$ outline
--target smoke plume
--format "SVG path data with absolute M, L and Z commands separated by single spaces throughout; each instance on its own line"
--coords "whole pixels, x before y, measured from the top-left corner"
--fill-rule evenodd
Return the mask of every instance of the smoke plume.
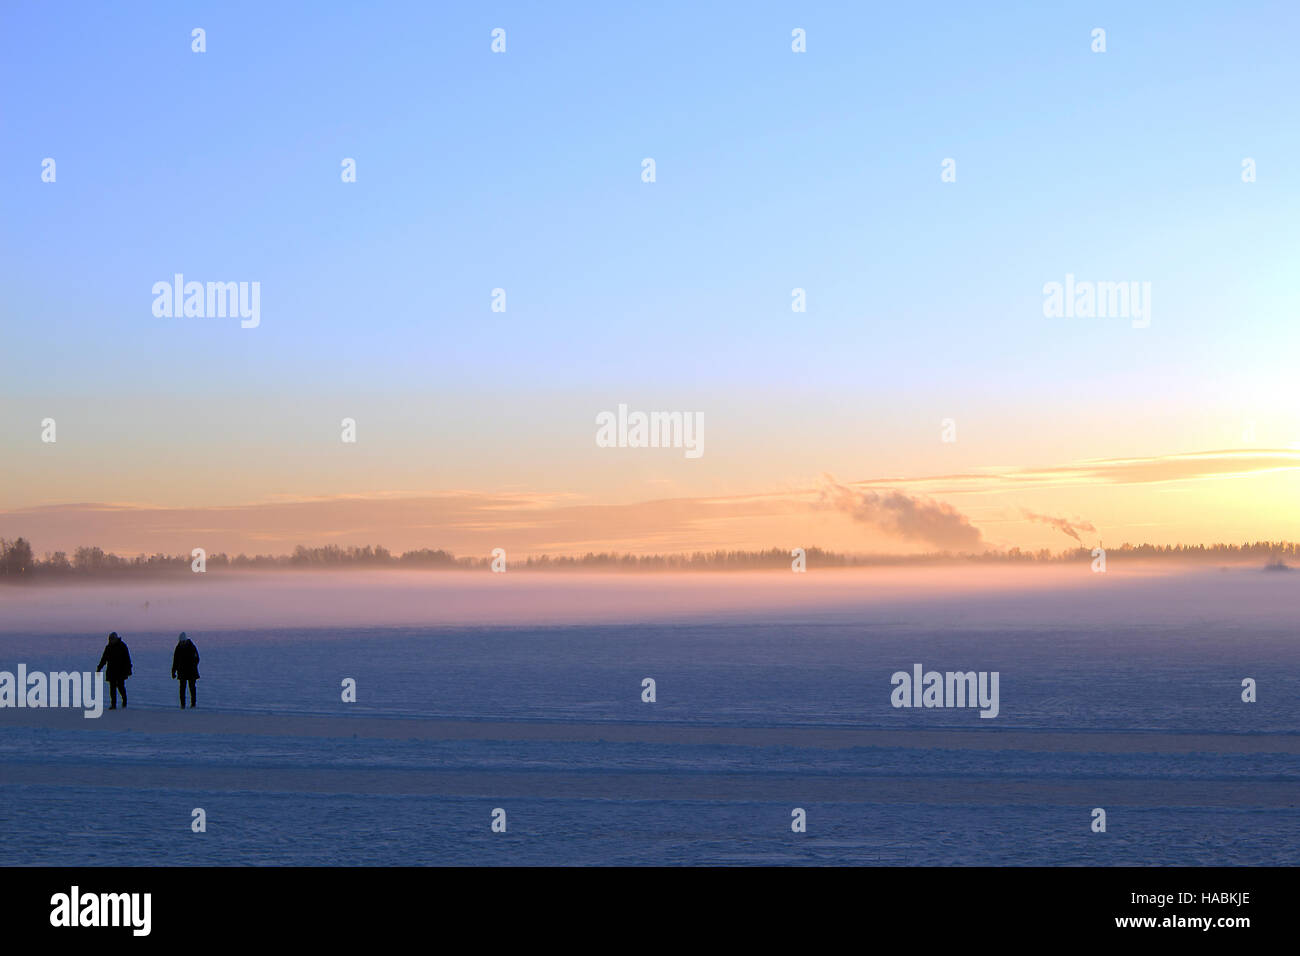
M 947 504 L 893 490 L 879 492 L 855 489 L 835 482 L 830 476 L 823 476 L 823 485 L 820 491 L 821 504 L 840 511 L 884 534 L 905 540 L 920 541 L 948 550 L 975 552 L 982 548 L 982 533 L 971 524 L 967 517 Z
M 1064 518 L 1035 513 L 1022 508 L 1022 513 L 1028 520 L 1049 525 L 1053 527 L 1083 544 L 1079 531 L 1084 531 L 1096 534 L 1098 530 L 1089 522 L 1077 518 L 1072 522 Z

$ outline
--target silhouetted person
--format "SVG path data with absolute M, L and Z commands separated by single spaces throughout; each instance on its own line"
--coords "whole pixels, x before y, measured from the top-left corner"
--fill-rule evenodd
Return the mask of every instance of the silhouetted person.
M 196 647 L 182 631 L 173 654 L 172 678 L 179 680 L 179 689 L 180 705 L 183 710 L 186 706 L 185 699 L 186 684 L 188 684 L 191 708 L 196 706 L 196 682 L 200 676 L 198 672 L 199 654 Z
M 96 672 L 106 669 L 106 675 L 110 689 L 110 709 L 116 709 L 118 692 L 121 693 L 123 709 L 127 706 L 127 695 L 125 689 L 125 680 L 132 675 L 132 665 L 127 645 L 119 637 L 115 631 L 109 635 L 107 644 L 101 656 Z

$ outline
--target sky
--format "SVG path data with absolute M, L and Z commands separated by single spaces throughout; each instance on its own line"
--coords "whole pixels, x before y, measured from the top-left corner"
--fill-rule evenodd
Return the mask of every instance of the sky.
M 1092 528 L 1080 540 L 1170 543 L 1300 538 L 1300 388 L 1295 273 L 1300 187 L 1295 5 L 1287 3 L 835 4 L 127 4 L 9 3 L 0 13 L 0 537 L 28 536 L 38 553 L 92 544 L 119 551 L 290 551 L 295 544 L 376 544 L 522 553 L 795 546 L 875 551 L 1074 546 L 1049 517 Z M 704 450 L 597 446 L 595 416 L 620 406 L 700 415 Z M 155 282 L 258 282 L 260 319 L 155 316 Z M 1150 290 L 1147 318 L 1045 315 L 1046 283 L 1130 281 Z M 356 442 L 342 442 L 342 419 L 354 419 Z

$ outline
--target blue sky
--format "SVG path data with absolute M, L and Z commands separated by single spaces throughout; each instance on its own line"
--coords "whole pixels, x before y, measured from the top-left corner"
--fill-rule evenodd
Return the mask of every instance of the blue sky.
M 644 398 L 672 407 L 732 409 L 736 436 L 772 429 L 744 412 L 800 407 L 776 432 L 797 443 L 802 403 L 826 409 L 805 468 L 907 467 L 906 433 L 961 407 L 971 435 L 999 433 L 998 444 L 961 450 L 967 464 L 1219 447 L 1243 418 L 1259 419 L 1263 445 L 1300 438 L 1295 271 L 1300 162 L 1295 4 L 1119 3 L 917 4 L 127 4 L 7 3 L 0 14 L 0 284 L 4 285 L 0 393 L 17 417 L 0 425 L 0 443 L 16 446 L 30 416 L 51 403 L 130 401 L 162 417 L 181 405 L 214 428 L 225 411 L 271 442 L 279 409 L 343 408 L 389 395 L 443 409 L 442 426 L 510 443 L 514 418 Z M 190 279 L 261 282 L 262 326 L 246 331 L 227 319 L 155 319 L 150 288 L 178 271 Z M 1069 273 L 1084 279 L 1152 282 L 1153 324 L 1043 318 L 1041 286 Z M 875 457 L 831 447 L 858 422 Z M 807 289 L 808 313 L 791 313 L 791 288 Z M 357 159 L 358 183 L 340 182 L 342 158 Z M 58 183 L 40 182 L 42 158 L 56 158 Z M 790 52 L 792 28 L 807 30 L 807 54 Z M 1107 29 L 1107 53 L 1090 52 L 1092 28 Z M 1241 183 L 1242 158 L 1257 160 L 1258 183 Z M 191 53 L 191 28 L 206 29 L 207 53 Z M 494 27 L 507 30 L 507 53 L 489 52 Z M 507 313 L 489 311 L 494 287 L 507 289 Z M 640 181 L 642 158 L 657 160 L 657 183 Z M 956 159 L 957 183 L 940 182 L 940 162 Z
M 1136 373 L 1197 358 L 1211 340 L 1216 361 L 1257 357 L 1261 340 L 1296 346 L 1284 267 L 1294 262 L 1296 147 L 1293 5 L 1117 4 L 946 6 L 656 5 L 646 8 L 397 4 L 329 10 L 330 5 L 24 4 L 4 12 L 4 279 L 13 340 L 7 379 L 38 383 L 46 373 L 29 353 L 62 344 L 52 362 L 72 381 L 110 384 L 143 361 L 160 384 L 187 381 L 191 359 L 228 361 L 253 383 L 390 380 L 480 382 L 487 371 L 529 382 L 721 378 L 739 386 L 803 374 L 852 384 L 864 373 L 887 384 L 967 374 L 974 362 L 1049 383 L 1069 364 Z M 1066 273 L 1156 282 L 1156 324 L 1140 342 L 1127 329 L 1064 329 L 1040 323 L 1041 283 Z M 195 322 L 179 331 L 151 320 L 149 285 L 180 270 L 195 278 L 260 279 L 266 320 L 255 336 Z M 1238 179 L 1242 156 L 1260 163 L 1260 182 L 1246 188 Z M 790 288 L 808 288 L 809 313 L 790 313 Z M 808 30 L 809 53 L 789 52 L 791 26 Z M 39 159 L 58 160 L 57 186 L 39 182 Z M 488 312 L 490 289 L 507 288 L 507 315 Z M 1089 52 L 1091 27 L 1108 29 L 1108 53 Z M 341 157 L 358 159 L 358 183 L 339 182 Z M 207 29 L 208 53 L 190 53 L 191 26 Z M 488 52 L 492 27 L 507 29 L 508 53 Z M 957 159 L 958 183 L 939 183 L 939 161 Z M 639 182 L 642 157 L 657 159 L 658 183 Z M 1042 370 L 1006 356 L 1008 343 Z

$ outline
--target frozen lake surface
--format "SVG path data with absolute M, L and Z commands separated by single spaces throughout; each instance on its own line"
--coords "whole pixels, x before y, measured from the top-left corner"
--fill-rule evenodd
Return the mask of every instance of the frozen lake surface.
M 932 864 L 1300 864 L 1300 662 L 1296 576 L 1235 572 L 1119 580 L 1109 593 L 1057 587 L 856 595 L 840 581 L 835 599 L 774 601 L 769 592 L 752 610 L 691 605 L 697 584 L 680 579 L 608 583 L 658 598 L 634 621 L 590 621 L 583 611 L 615 604 L 576 599 L 601 584 L 590 578 L 558 583 L 577 621 L 454 623 L 288 627 L 244 621 L 230 629 L 126 626 L 75 587 L 1 597 L 0 670 L 93 670 L 109 626 L 121 631 L 134 657 L 130 708 L 87 721 L 74 711 L 0 709 L 0 864 Z M 981 720 L 977 709 L 894 709 L 890 676 L 919 662 L 928 669 L 1000 672 L 1000 715 Z M 187 629 L 202 653 L 198 711 L 180 711 L 168 667 L 179 628 Z M 358 617 L 380 617 L 402 602 L 342 586 L 329 598 Z M 101 615 L 107 626 L 93 631 L 20 620 L 45 602 L 66 615 Z M 473 590 L 460 607 L 493 609 L 502 606 Z M 1258 703 L 1240 701 L 1244 677 L 1259 681 Z M 1090 832 L 1093 807 L 1107 810 L 1107 833 Z M 507 833 L 491 832 L 491 813 L 500 806 L 507 814 Z M 807 810 L 807 833 L 790 831 L 795 806 Z M 189 830 L 194 807 L 207 812 L 207 833 Z M 340 683 L 357 681 L 358 702 L 342 703 Z M 657 702 L 640 700 L 645 677 L 656 680 Z M 155 588 L 150 614 L 170 604 Z

